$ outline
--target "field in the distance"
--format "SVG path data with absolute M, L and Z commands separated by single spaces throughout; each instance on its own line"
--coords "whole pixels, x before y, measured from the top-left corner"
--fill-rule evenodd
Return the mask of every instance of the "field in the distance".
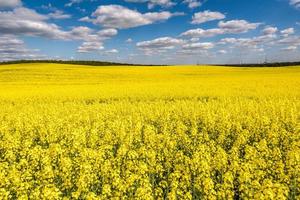
M 139 67 L 129 66 L 94 67 L 73 65 L 41 64 L 6 65 L 0 66 L 0 199 L 112 199 L 287 199 L 300 199 L 300 67 L 264 68 L 193 66 Z

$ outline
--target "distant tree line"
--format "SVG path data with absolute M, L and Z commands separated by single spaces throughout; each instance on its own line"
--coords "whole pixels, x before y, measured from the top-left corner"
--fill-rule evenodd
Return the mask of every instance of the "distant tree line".
M 124 66 L 135 66 L 140 64 L 117 63 L 115 62 L 97 61 L 87 61 L 67 60 L 69 61 L 63 60 L 16 60 L 14 61 L 6 61 L 0 62 L 0 65 L 13 64 L 33 63 L 47 63 L 66 64 L 81 65 L 100 66 L 115 66 L 119 65 Z
M 0 62 L 0 65 L 12 64 L 33 63 L 48 63 L 67 64 L 80 65 L 99 66 L 167 66 L 165 65 L 145 65 L 139 64 L 119 63 L 115 62 L 99 61 L 93 61 L 73 60 L 16 60 L 14 61 L 6 61 Z M 300 62 L 276 62 L 272 63 L 268 63 L 250 64 L 252 63 L 246 64 L 218 64 L 211 64 L 211 66 L 224 66 L 245 67 L 273 67 L 294 66 L 300 66 Z
M 242 67 L 275 67 L 292 66 L 300 66 L 300 62 L 275 62 L 273 63 L 258 63 L 254 64 L 256 63 L 242 64 L 232 64 L 220 65 L 216 65 L 219 66 L 225 66 Z

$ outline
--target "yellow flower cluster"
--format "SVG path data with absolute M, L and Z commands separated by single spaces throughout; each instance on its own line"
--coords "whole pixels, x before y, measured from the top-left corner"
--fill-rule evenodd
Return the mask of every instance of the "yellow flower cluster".
M 296 67 L 284 68 L 261 68 L 191 67 L 89 67 L 62 65 L 25 64 L 0 67 L 0 199 L 190 199 L 300 199 L 300 69 Z

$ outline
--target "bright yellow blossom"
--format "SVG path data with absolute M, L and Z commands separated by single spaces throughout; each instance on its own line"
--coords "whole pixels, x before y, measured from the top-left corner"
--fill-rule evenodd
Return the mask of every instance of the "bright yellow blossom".
M 269 68 L 248 68 L 201 66 L 131 67 L 120 66 L 112 67 L 96 67 L 48 64 L 0 65 L 0 199 L 174 199 L 300 199 L 300 67 Z

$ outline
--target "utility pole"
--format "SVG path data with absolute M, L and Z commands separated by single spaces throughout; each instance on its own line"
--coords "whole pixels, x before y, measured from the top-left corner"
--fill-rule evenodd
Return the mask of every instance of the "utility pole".
M 239 57 L 240 61 L 240 65 L 244 64 L 243 63 L 242 56 L 242 52 L 240 50 Z
M 267 64 L 268 62 L 267 54 L 265 54 L 264 64 Z

